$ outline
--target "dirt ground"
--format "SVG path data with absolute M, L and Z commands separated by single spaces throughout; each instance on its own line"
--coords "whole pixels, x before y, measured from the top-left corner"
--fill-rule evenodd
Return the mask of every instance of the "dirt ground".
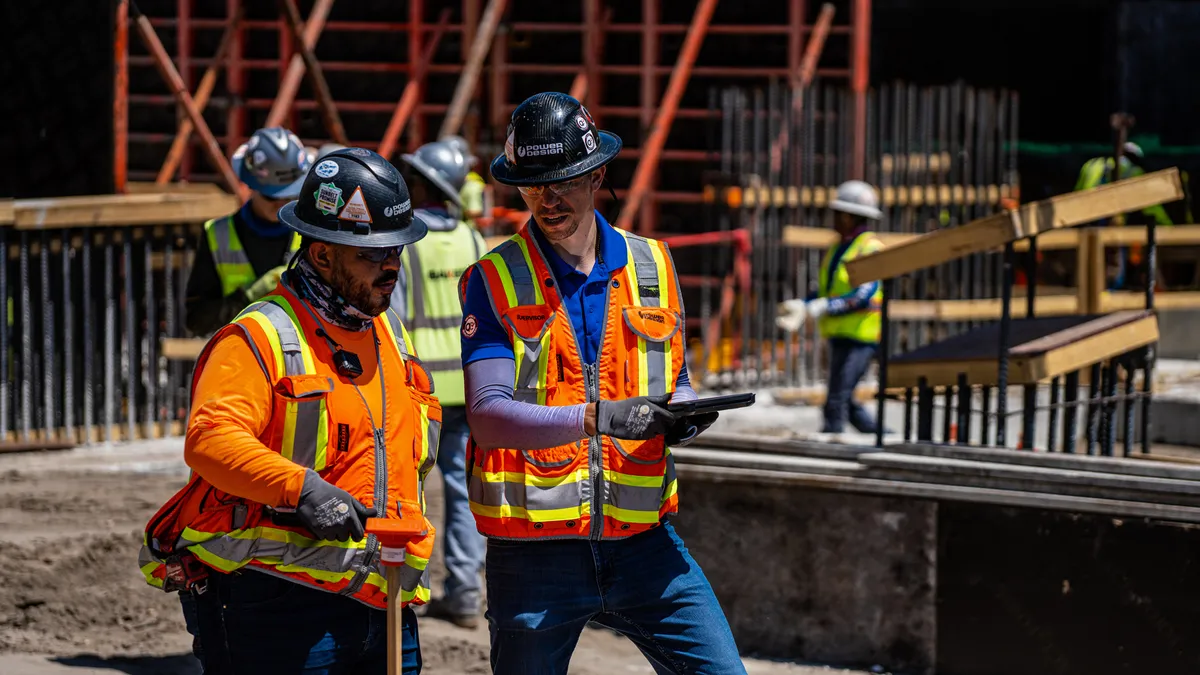
M 145 585 L 135 563 L 143 525 L 158 506 L 185 482 L 186 470 L 179 458 L 181 445 L 177 440 L 52 452 L 0 455 L 0 673 L 7 675 L 101 674 L 168 675 L 201 673 L 190 653 L 190 644 L 176 598 Z M 420 626 L 426 673 L 430 675 L 489 673 L 487 627 L 470 632 L 441 621 L 422 619 Z M 653 673 L 630 641 L 606 631 L 588 629 L 572 659 L 572 674 Z M 854 672 L 749 659 L 745 662 L 751 675 L 809 675 Z M 440 486 L 432 480 L 428 502 L 440 520 Z M 440 561 L 435 559 L 435 582 L 442 571 Z

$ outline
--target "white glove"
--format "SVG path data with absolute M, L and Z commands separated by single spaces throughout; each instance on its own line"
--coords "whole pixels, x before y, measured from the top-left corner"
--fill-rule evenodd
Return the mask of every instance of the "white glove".
M 828 298 L 821 297 L 808 302 L 806 305 L 806 309 L 807 315 L 811 318 L 819 318 L 825 313 L 828 307 L 829 300 Z
M 784 302 L 778 305 L 776 323 L 777 327 L 788 332 L 798 332 L 802 327 L 807 316 L 807 311 L 806 302 L 802 299 L 792 299 Z

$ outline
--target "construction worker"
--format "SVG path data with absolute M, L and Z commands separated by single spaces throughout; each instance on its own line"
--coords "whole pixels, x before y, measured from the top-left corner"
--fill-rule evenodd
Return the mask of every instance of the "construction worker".
M 471 151 L 469 144 L 463 137 L 455 135 L 445 136 L 442 140 L 447 143 L 463 157 L 467 171 L 461 181 L 457 181 L 462 211 L 462 217 L 473 226 L 477 228 L 476 220 L 484 215 L 484 194 L 486 185 L 482 176 L 473 169 L 479 161 Z
M 442 427 L 437 463 L 443 478 L 445 524 L 442 531 L 447 575 L 442 596 L 430 602 L 425 608 L 428 616 L 446 619 L 463 628 L 476 628 L 480 619 L 484 541 L 476 530 L 467 495 L 465 453 L 469 430 L 467 424 L 459 333 L 462 316 L 457 284 L 464 271 L 487 251 L 482 236 L 460 218 L 460 195 L 453 181 L 461 182 L 467 168 L 463 156 L 444 142 L 434 142 L 421 146 L 415 153 L 402 155 L 402 170 L 417 214 L 429 227 L 428 236 L 404 250 L 400 282 L 394 294 L 392 307 L 403 317 L 415 346 L 435 382 L 435 390 L 442 406 Z
M 694 399 L 684 365 L 685 338 L 681 293 L 670 252 L 664 244 L 615 229 L 594 209 L 595 195 L 622 143 L 616 135 L 598 130 L 588 111 L 575 99 L 562 93 L 541 93 L 520 104 L 511 117 L 505 149 L 490 165 L 494 180 L 517 188 L 533 217 L 520 231 L 472 266 L 464 279 L 464 317 L 461 329 L 471 438 L 468 447 L 468 492 L 479 531 L 489 538 L 485 562 L 492 671 L 499 674 L 565 674 L 574 647 L 588 621 L 608 627 L 631 638 L 659 672 L 745 673 L 731 632 L 711 587 L 668 520 L 677 510 L 675 468 L 669 447 L 683 445 L 712 424 L 717 415 L 675 417 L 667 403 Z
M 1090 158 L 1082 167 L 1075 187 L 1076 191 L 1090 189 L 1113 181 L 1115 161 L 1113 156 Z M 1174 224 L 1163 206 L 1159 204 L 1144 208 L 1139 214 L 1123 214 L 1112 219 L 1111 224 L 1118 226 L 1126 224 L 1146 224 L 1153 222 L 1161 226 L 1170 226 Z M 1143 175 L 1144 152 L 1140 146 L 1132 142 L 1126 142 L 1123 146 L 1118 180 Z M 1106 255 L 1112 265 L 1110 289 L 1124 288 L 1127 280 L 1127 262 L 1130 257 L 1130 250 L 1126 247 L 1121 247 L 1114 250 L 1110 248 Z M 1110 223 L 1102 221 L 1091 225 L 1105 226 Z M 1140 258 L 1140 247 L 1135 247 L 1135 253 Z
M 302 247 L 276 286 L 214 335 L 197 361 L 184 457 L 193 472 L 190 482 L 150 520 L 140 561 L 148 582 L 165 590 L 179 590 L 192 596 L 201 656 L 208 673 L 385 672 L 387 664 L 386 589 L 378 539 L 363 534 L 368 518 L 411 518 L 424 525 L 425 534 L 405 547 L 402 571 L 404 673 L 420 672 L 419 636 L 411 605 L 429 599 L 427 564 L 433 545 L 433 529 L 424 517 L 423 479 L 435 461 L 440 412 L 429 375 L 420 364 L 399 315 L 388 310 L 399 273 L 401 250 L 425 236 L 426 224 L 412 212 L 407 188 L 396 169 L 379 155 L 358 147 L 329 154 L 309 171 L 298 198 L 280 210 L 280 220 L 303 237 Z
M 235 213 L 206 222 L 198 243 L 186 290 L 185 327 L 197 336 L 208 336 L 226 324 L 246 306 L 274 289 L 287 261 L 298 248 L 300 238 L 278 219 L 277 212 L 287 202 L 296 199 L 311 163 L 305 147 L 295 135 L 286 129 L 276 127 L 260 129 L 235 151 L 232 162 L 239 179 L 252 190 L 250 199 Z
M 876 433 L 876 420 L 854 397 L 855 388 L 867 371 L 871 361 L 877 354 L 880 339 L 882 290 L 877 281 L 855 287 L 850 284 L 845 263 L 855 258 L 882 250 L 882 245 L 870 228 L 871 223 L 882 218 L 877 191 L 864 181 L 850 180 L 838 186 L 835 199 L 830 204 L 833 217 L 833 227 L 840 239 L 832 245 L 823 257 L 819 271 L 818 292 L 806 299 L 789 300 L 780 305 L 777 325 L 786 331 L 797 332 L 806 319 L 817 319 L 820 334 L 829 344 L 830 362 L 822 432 L 842 433 L 847 421 L 861 433 Z

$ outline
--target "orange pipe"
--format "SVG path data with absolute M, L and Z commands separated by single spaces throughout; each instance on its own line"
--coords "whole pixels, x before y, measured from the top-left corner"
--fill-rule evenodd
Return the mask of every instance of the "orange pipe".
M 439 138 L 458 133 L 469 104 L 477 89 L 478 78 L 506 6 L 506 0 L 490 0 L 485 9 L 467 60 L 438 134 Z M 498 68 L 500 64 L 493 64 Z
M 282 126 L 295 99 L 300 83 L 306 72 L 305 61 L 298 50 L 292 57 L 287 71 L 281 81 L 277 95 L 264 126 L 269 127 Z M 332 7 L 333 0 L 317 0 L 304 26 L 302 44 L 307 45 L 310 49 L 315 47 Z
M 854 95 L 854 111 L 853 116 L 854 126 L 852 164 L 849 168 L 849 178 L 862 179 L 865 174 L 866 106 L 866 93 L 869 81 L 869 68 L 870 22 L 871 4 L 870 0 L 854 0 L 852 35 L 853 48 L 852 59 L 852 88 Z
M 215 87 L 220 67 L 231 45 L 237 26 L 241 19 L 241 12 L 240 8 L 227 27 L 222 37 L 212 62 L 204 74 L 194 97 L 195 104 L 200 111 L 204 110 Z M 194 130 L 194 126 L 188 117 L 181 121 L 175 138 L 155 182 L 160 185 L 170 182 L 178 169 Z
M 713 14 L 718 0 L 701 0 L 695 12 L 682 49 L 671 75 L 666 92 L 650 129 L 646 143 L 641 149 L 642 157 L 636 168 L 629 194 L 618 218 L 617 227 L 628 231 L 643 199 L 648 192 L 684 90 Z
M 582 102 L 588 90 L 588 76 L 584 71 L 576 75 L 569 92 L 571 97 Z
M 304 26 L 295 0 L 280 0 L 280 4 L 290 25 L 294 39 L 299 43 L 298 48 L 305 65 L 305 69 L 310 80 L 324 125 L 331 135 L 334 141 L 345 146 L 350 144 L 320 64 L 317 60 L 311 46 L 304 42 Z
M 378 148 L 378 154 L 389 159 L 408 120 L 417 106 L 420 90 L 439 43 L 448 26 L 451 10 L 447 8 L 442 11 L 428 43 L 425 47 L 420 60 L 416 63 Z
M 201 138 L 203 147 L 211 163 L 221 174 L 227 186 L 233 194 L 243 195 L 242 186 L 232 169 L 211 131 L 184 84 L 179 74 L 147 18 L 139 12 L 136 21 L 139 34 L 153 59 L 157 68 L 179 103 L 184 109 Z
M 116 9 L 114 45 L 114 93 L 113 114 L 114 146 L 113 165 L 114 189 L 115 193 L 124 193 L 127 185 L 128 95 L 128 0 L 119 0 Z

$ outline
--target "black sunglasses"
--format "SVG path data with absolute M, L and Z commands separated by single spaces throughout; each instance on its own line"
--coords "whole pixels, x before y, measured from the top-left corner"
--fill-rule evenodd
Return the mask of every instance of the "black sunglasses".
M 381 264 L 393 257 L 399 259 L 404 248 L 402 244 L 401 246 L 378 248 L 374 247 L 370 248 L 360 248 L 358 252 L 359 257 L 376 264 Z

